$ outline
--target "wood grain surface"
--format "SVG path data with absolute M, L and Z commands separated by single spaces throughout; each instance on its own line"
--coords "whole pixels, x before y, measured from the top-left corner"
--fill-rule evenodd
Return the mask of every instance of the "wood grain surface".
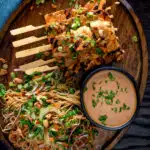
M 112 11 L 114 17 L 113 21 L 115 26 L 119 28 L 118 34 L 122 48 L 126 51 L 124 59 L 122 63 L 113 64 L 116 66 L 122 68 L 127 71 L 134 76 L 138 84 L 139 89 L 141 98 L 142 99 L 144 92 L 145 87 L 147 78 L 148 58 L 147 51 L 146 42 L 143 30 L 139 20 L 130 6 L 125 0 L 121 0 L 124 5 L 116 6 L 114 4 Z M 33 25 L 40 25 L 44 23 L 43 15 L 57 10 L 51 8 L 49 2 L 37 8 L 34 4 L 25 5 L 31 0 L 28 0 L 22 4 L 22 8 L 19 8 L 15 14 L 13 15 L 4 28 L 3 32 L 1 35 L 2 40 L 1 41 L 1 47 L 0 56 L 5 58 L 8 60 L 10 68 L 9 67 L 9 72 L 21 65 L 25 63 L 31 62 L 35 57 L 28 57 L 30 58 L 16 60 L 14 56 L 15 52 L 27 48 L 31 48 L 40 45 L 44 42 L 46 43 L 47 41 L 43 41 L 36 44 L 31 44 L 25 47 L 14 49 L 11 44 L 12 41 L 17 40 L 21 38 L 31 36 L 31 35 L 40 36 L 45 32 L 42 30 L 38 32 L 33 32 L 22 35 L 19 35 L 15 37 L 10 36 L 9 31 L 11 29 L 32 24 Z M 102 149 L 112 149 L 116 143 L 117 143 L 127 130 L 127 128 L 121 131 L 115 132 L 100 130 L 100 137 L 96 138 L 96 142 L 100 144 Z M 59 0 L 59 5 L 57 9 L 63 8 L 67 8 L 67 1 L 65 4 L 63 0 Z M 134 35 L 138 36 L 140 42 L 135 43 L 131 40 Z M 31 5 L 35 8 L 31 11 Z M 109 3 L 112 3 L 113 0 L 109 0 Z M 7 31 L 8 27 L 10 29 Z M 15 21 L 12 20 L 15 18 Z M 19 11 L 19 15 L 17 15 L 18 13 Z M 124 4 L 126 7 L 125 9 Z
M 120 141 L 113 149 L 114 150 L 150 150 L 150 24 L 150 1 L 148 0 L 128 0 L 128 1 L 131 5 L 136 13 L 140 19 L 142 23 L 146 37 L 147 38 L 149 59 L 148 58 L 149 68 L 147 84 L 141 107 L 138 115 L 134 122 L 131 125 L 128 131 L 123 137 Z

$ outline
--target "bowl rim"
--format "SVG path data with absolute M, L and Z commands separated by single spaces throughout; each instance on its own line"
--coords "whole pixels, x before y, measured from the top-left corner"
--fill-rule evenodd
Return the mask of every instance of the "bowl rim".
M 80 97 L 81 107 L 83 111 L 83 112 L 88 120 L 94 125 L 103 129 L 113 131 L 120 130 L 130 125 L 136 117 L 138 113 L 140 105 L 140 97 L 139 92 L 136 81 L 135 80 L 133 76 L 126 71 L 122 69 L 110 66 L 106 66 L 104 67 L 100 67 L 95 69 L 88 74 L 85 78 L 81 84 L 80 91 Z M 98 72 L 103 71 L 105 70 L 113 70 L 119 72 L 123 74 L 132 82 L 135 89 L 136 95 L 137 99 L 136 97 L 137 102 L 136 105 L 136 109 L 133 115 L 130 120 L 129 120 L 124 124 L 120 126 L 116 127 L 110 127 L 100 124 L 97 123 L 91 118 L 86 110 L 84 103 L 83 97 L 84 93 L 84 88 L 86 84 L 91 77 Z

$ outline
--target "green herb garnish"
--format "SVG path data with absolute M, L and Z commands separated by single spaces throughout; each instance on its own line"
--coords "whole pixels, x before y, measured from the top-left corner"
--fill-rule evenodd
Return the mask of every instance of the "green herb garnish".
M 99 118 L 99 120 L 101 123 L 105 125 L 105 123 L 108 117 L 106 116 L 108 115 L 101 115 Z
M 4 97 L 6 93 L 6 89 L 4 85 L 2 84 L 0 84 L 0 97 L 3 98 Z
M 98 101 L 92 100 L 92 106 L 95 108 L 97 105 L 99 101 L 97 100 Z
M 116 114 L 118 110 L 117 107 L 115 107 L 111 109 L 113 110 L 111 111 L 114 111 Z
M 80 18 L 76 17 L 74 20 L 73 24 L 72 24 L 71 28 L 75 30 L 79 27 L 80 27 L 81 23 L 80 22 Z
M 124 108 L 120 107 L 119 112 L 122 112 L 122 109 Z
M 95 128 L 93 128 L 92 131 L 92 133 L 94 136 L 98 136 L 99 134 L 98 130 Z
M 36 0 L 36 5 L 43 4 L 45 1 L 46 0 Z
M 83 92 L 85 92 L 89 89 L 87 87 L 84 87 Z
M 138 37 L 137 36 L 133 36 L 132 39 L 133 42 L 136 43 L 138 42 Z
M 11 77 L 12 79 L 16 78 L 16 74 L 13 72 L 11 72 Z
M 129 110 L 131 108 L 124 103 L 123 106 L 123 110 Z
M 104 52 L 99 48 L 96 48 L 96 53 L 101 56 L 103 56 Z
M 109 94 L 105 96 L 105 99 L 108 99 L 113 100 L 113 99 L 115 96 L 116 95 L 115 92 L 113 92 L 112 90 L 107 93 Z
M 87 16 L 88 18 L 92 18 L 94 15 L 94 13 L 92 12 L 87 12 Z
M 90 40 L 91 47 L 95 47 L 96 45 L 96 41 L 93 39 Z
M 127 88 L 126 87 L 124 90 L 127 94 L 128 92 Z
M 115 79 L 115 78 L 111 72 L 110 73 L 109 71 L 108 76 L 111 81 L 114 81 Z
M 75 93 L 75 89 L 73 88 L 69 88 L 69 92 L 70 94 L 74 94 Z
M 93 82 L 92 85 L 93 90 L 97 89 L 95 87 L 96 82 Z
M 120 104 L 120 102 L 118 98 L 116 101 L 116 104 Z
M 120 87 L 120 85 L 118 81 L 116 81 L 117 87 L 118 90 Z
M 36 59 L 40 59 L 42 57 L 43 53 L 41 52 L 37 54 L 36 55 Z

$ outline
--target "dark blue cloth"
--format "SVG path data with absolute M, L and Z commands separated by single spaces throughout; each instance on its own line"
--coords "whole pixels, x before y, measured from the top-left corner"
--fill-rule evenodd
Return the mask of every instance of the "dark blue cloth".
M 3 26 L 13 11 L 16 10 L 17 6 L 18 7 L 22 0 L 0 0 L 0 28 L 1 30 Z

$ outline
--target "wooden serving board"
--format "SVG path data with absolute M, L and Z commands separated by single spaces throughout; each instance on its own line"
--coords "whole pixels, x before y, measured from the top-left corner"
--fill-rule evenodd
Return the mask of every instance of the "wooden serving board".
M 118 34 L 122 48 L 126 51 L 125 56 L 121 63 L 115 63 L 112 65 L 117 67 L 122 68 L 127 71 L 134 76 L 137 82 L 139 90 L 141 101 L 144 94 L 147 79 L 148 67 L 148 56 L 146 39 L 140 22 L 138 18 L 131 7 L 126 0 L 120 0 L 121 4 L 112 6 L 112 13 L 114 16 L 113 22 L 115 27 L 119 29 L 117 34 Z M 37 26 L 45 23 L 43 16 L 48 13 L 53 12 L 60 9 L 64 9 L 68 7 L 68 0 L 57 0 L 58 5 L 56 9 L 51 7 L 51 0 L 47 0 L 45 4 L 43 4 L 38 7 L 35 4 L 33 0 L 24 0 L 17 10 L 13 13 L 5 25 L 3 29 L 0 34 L 0 57 L 4 58 L 8 61 L 9 65 L 9 72 L 18 67 L 19 65 L 27 63 L 32 61 L 33 57 L 26 58 L 24 59 L 20 59 L 16 60 L 14 55 L 16 51 L 18 51 L 29 48 L 35 47 L 42 44 L 43 42 L 47 43 L 46 40 L 35 44 L 31 44 L 26 46 L 15 49 L 13 48 L 11 43 L 12 41 L 27 37 L 32 35 L 39 36 L 43 35 L 44 31 L 45 30 L 41 30 L 20 35 L 14 37 L 10 35 L 9 31 L 16 28 L 29 25 L 33 25 Z M 97 146 L 97 150 L 103 149 L 107 150 L 111 150 L 114 146 L 121 138 L 125 134 L 128 129 L 128 127 L 124 129 L 119 131 L 107 131 L 100 129 L 100 133 L 95 142 L 100 146 Z M 7 140 L 0 131 L 0 139 L 4 141 L 8 145 L 9 149 L 13 149 Z M 132 41 L 132 38 L 135 34 L 138 38 L 140 40 L 136 43 Z M 107 0 L 107 4 L 112 5 L 114 2 L 114 0 Z M 0 82 L 7 82 L 5 78 L 0 80 Z M 0 121 L 2 125 L 3 123 L 2 117 Z M 9 79 L 9 76 L 6 78 Z

